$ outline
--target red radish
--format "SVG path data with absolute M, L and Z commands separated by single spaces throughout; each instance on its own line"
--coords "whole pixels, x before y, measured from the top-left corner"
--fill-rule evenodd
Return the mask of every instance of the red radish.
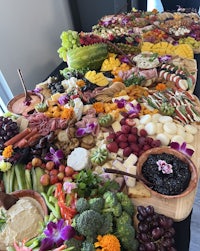
M 65 173 L 63 172 L 59 172 L 57 175 L 59 181 L 62 181 L 64 179 L 65 175 Z
M 56 164 L 52 161 L 48 161 L 45 166 L 45 169 L 49 170 L 49 171 L 53 169 L 54 169 L 55 165 Z
M 116 142 L 110 142 L 110 143 L 106 145 L 107 149 L 111 152 L 117 153 L 119 149 L 119 148 Z
M 42 164 L 42 160 L 40 158 L 34 157 L 31 162 L 32 162 L 32 166 L 34 167 L 38 166 L 36 167 L 40 167 Z
M 46 174 L 43 174 L 40 178 L 40 183 L 44 186 L 48 186 L 50 183 L 50 176 L 49 175 L 45 173 Z
M 59 172 L 64 172 L 65 168 L 65 165 L 64 164 L 60 164 L 58 167 Z
M 128 125 L 125 125 L 125 124 L 121 126 L 121 131 L 125 134 L 126 134 L 130 133 L 131 129 L 132 128 Z
M 50 175 L 50 183 L 51 185 L 55 184 L 59 181 L 57 175 Z
M 59 171 L 57 169 L 53 169 L 51 170 L 50 170 L 49 174 L 54 176 L 55 175 L 56 177 Z
M 75 172 L 73 168 L 69 166 L 66 166 L 65 169 L 65 176 L 67 176 L 71 177 L 74 173 Z
M 120 142 L 119 144 L 119 148 L 125 149 L 124 148 L 128 147 L 128 143 L 126 142 Z
M 128 137 L 128 142 L 130 142 L 131 143 L 132 141 L 134 144 L 137 140 L 137 136 L 133 134 L 129 134 Z
M 124 157 L 128 157 L 132 152 L 132 151 L 131 147 L 126 147 L 123 151 L 123 155 Z
M 122 134 L 117 138 L 119 142 L 127 142 L 127 135 L 126 134 Z

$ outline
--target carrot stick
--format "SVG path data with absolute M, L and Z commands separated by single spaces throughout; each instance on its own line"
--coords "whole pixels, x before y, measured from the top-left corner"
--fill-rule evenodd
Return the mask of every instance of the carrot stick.
M 14 145 L 16 143 L 20 140 L 22 139 L 31 132 L 31 129 L 29 128 L 27 128 L 25 129 L 21 132 L 17 134 L 13 137 L 4 143 L 4 146 Z

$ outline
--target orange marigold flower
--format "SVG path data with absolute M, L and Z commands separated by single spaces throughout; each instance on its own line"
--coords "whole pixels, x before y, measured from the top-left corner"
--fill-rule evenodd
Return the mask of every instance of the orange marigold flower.
M 122 250 L 120 248 L 120 243 L 118 239 L 115 235 L 109 234 L 107 234 L 103 236 L 99 235 L 98 234 L 97 240 L 99 241 L 94 244 L 97 249 L 97 250 L 106 251 L 118 251 Z M 99 248 L 101 249 L 98 249 Z
M 5 158 L 10 158 L 12 156 L 13 152 L 13 147 L 14 146 L 10 145 L 6 147 L 5 147 L 2 153 L 2 156 Z
M 93 107 L 96 111 L 96 113 L 103 113 L 104 111 L 104 106 L 103 102 L 95 102 L 93 105 Z
M 72 118 L 74 113 L 74 109 L 71 107 L 67 108 L 64 108 L 61 112 L 61 116 L 59 116 L 63 119 L 68 119 Z

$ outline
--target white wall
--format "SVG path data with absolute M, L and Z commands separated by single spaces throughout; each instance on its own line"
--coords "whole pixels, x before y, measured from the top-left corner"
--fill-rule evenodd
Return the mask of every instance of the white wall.
M 60 46 L 60 35 L 63 30 L 73 29 L 72 21 L 68 4 L 69 0 L 16 0 L 0 0 L 0 68 L 14 95 L 24 92 L 17 73 L 17 68 L 20 68 L 23 74 L 27 89 L 33 89 L 36 83 L 43 81 L 49 73 L 62 62 L 58 55 L 57 50 Z

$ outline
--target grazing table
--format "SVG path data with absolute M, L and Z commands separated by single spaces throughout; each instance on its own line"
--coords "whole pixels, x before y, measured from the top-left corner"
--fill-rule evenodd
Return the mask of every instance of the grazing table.
M 174 222 L 174 227 L 176 232 L 175 237 L 175 246 L 177 250 L 178 251 L 189 251 L 190 239 L 190 229 L 192 210 L 192 206 L 194 201 L 197 188 L 194 190 L 184 198 L 184 199 L 180 201 L 182 202 L 176 201 L 173 206 L 173 203 L 167 204 L 167 202 L 165 201 L 160 201 L 161 209 L 160 209 L 162 213 L 163 203 L 166 203 L 165 206 L 168 207 L 169 212 L 174 214 L 174 218 L 179 218 L 177 219 L 179 220 Z M 193 156 L 192 155 L 192 160 L 196 166 L 198 170 L 198 173 L 200 173 L 200 158 L 199 154 L 200 150 L 200 144 L 198 143 L 200 139 L 200 135 L 199 132 L 193 144 L 193 145 L 195 149 L 195 152 Z M 68 65 L 64 62 L 63 62 L 57 66 L 47 77 L 48 78 L 52 76 L 59 77 L 57 78 L 61 77 L 60 72 L 60 70 L 63 70 Z M 200 85 L 199 81 L 200 71 L 199 66 L 198 68 L 197 84 L 195 88 L 194 94 L 198 97 L 200 96 Z M 141 197 L 139 200 L 135 199 L 134 202 L 136 205 L 141 202 Z M 150 199 L 145 199 L 147 200 L 144 204 L 148 205 L 152 202 L 148 200 Z M 198 66 L 199 64 L 199 55 L 196 55 L 195 58 L 197 60 Z M 157 200 L 154 197 L 153 200 Z

